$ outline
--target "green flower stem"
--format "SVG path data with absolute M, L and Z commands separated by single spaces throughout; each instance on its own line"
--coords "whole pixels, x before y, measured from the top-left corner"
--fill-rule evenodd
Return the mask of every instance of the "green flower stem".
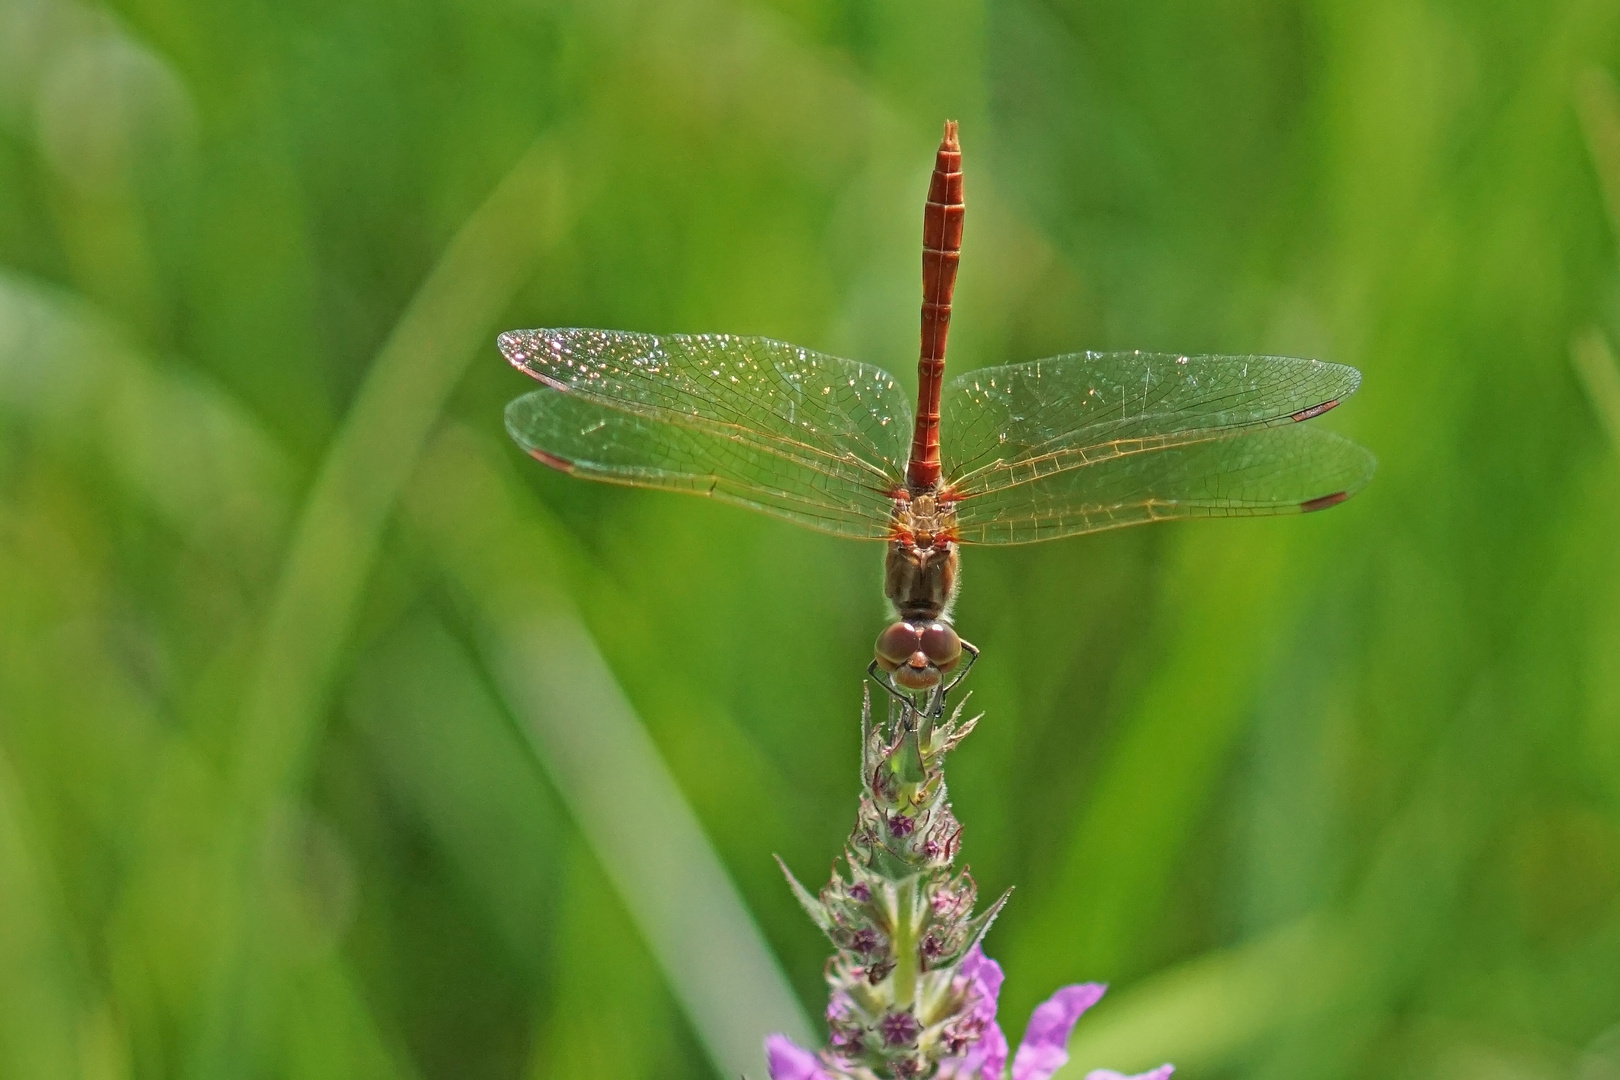
M 892 945 L 895 962 L 893 993 L 896 1011 L 915 1007 L 919 964 L 918 949 L 919 931 L 918 892 L 918 877 L 912 876 L 901 881 L 897 889 L 898 900 Z

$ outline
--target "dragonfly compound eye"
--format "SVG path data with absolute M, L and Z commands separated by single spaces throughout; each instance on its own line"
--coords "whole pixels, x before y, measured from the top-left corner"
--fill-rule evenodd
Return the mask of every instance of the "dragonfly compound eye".
M 910 658 L 922 648 L 922 629 L 912 624 L 901 621 L 891 625 L 879 635 L 875 648 L 877 662 L 886 671 L 892 672 L 906 664 Z
M 922 627 L 920 638 L 920 649 L 934 665 L 942 671 L 949 671 L 958 661 L 962 653 L 962 645 L 960 637 L 950 625 L 941 621 L 933 621 Z

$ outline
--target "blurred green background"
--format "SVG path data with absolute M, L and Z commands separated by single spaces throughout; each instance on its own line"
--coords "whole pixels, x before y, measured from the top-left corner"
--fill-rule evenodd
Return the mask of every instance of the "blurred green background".
M 536 467 L 504 439 L 501 405 L 530 386 L 493 349 L 500 328 L 571 325 L 767 334 L 914 375 L 921 203 L 942 118 L 961 120 L 970 213 L 951 354 L 958 369 L 1093 347 L 1305 354 L 1361 367 L 1363 391 L 1325 422 L 1378 452 L 1380 476 L 1352 503 L 1310 518 L 1168 526 L 967 555 L 958 625 L 986 651 L 971 684 L 986 718 L 951 769 L 968 859 L 985 894 L 1019 886 L 987 945 L 1009 968 L 1002 1015 L 1015 1041 L 1030 1008 L 1062 981 L 1108 979 L 1115 990 L 1077 1029 L 1069 1072 L 1179 1062 L 1184 1077 L 1615 1080 L 1620 1068 L 1620 379 L 1608 342 L 1620 324 L 1615 235 L 1605 209 L 1620 206 L 1620 9 L 1610 0 L 1195 2 L 740 0 L 443 3 L 0 0 L 0 1078 L 678 1078 L 763 1074 L 758 1039 L 771 1027 L 818 1039 L 825 944 L 792 902 L 770 855 L 817 882 L 853 821 L 861 672 L 882 617 L 878 552 L 700 500 L 593 486 Z

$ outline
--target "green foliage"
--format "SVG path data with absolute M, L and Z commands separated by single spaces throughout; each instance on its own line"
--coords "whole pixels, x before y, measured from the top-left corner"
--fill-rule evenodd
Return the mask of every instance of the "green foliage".
M 1019 886 L 986 942 L 1010 973 L 1002 1015 L 1021 1018 L 1052 985 L 1093 978 L 1115 986 L 1077 1033 L 1073 1060 L 1139 1069 L 1173 1059 L 1188 1077 L 1602 1077 L 1620 1015 L 1620 473 L 1614 208 L 1620 207 L 1620 13 L 1600 0 L 1450 5 L 1388 0 L 1355 5 L 824 0 L 439 4 L 0 0 L 0 1075 L 33 1078 L 759 1076 L 752 1031 L 770 1021 L 811 1042 L 826 945 L 772 865 L 825 866 L 841 847 L 858 792 L 857 681 L 881 617 L 878 552 L 697 500 L 603 488 L 547 473 L 504 441 L 500 408 L 531 385 L 500 362 L 492 336 L 517 325 L 764 334 L 910 373 L 916 350 L 921 195 L 942 118 L 961 120 L 969 208 L 950 359 L 956 369 L 1095 347 L 1308 354 L 1361 368 L 1362 392 L 1324 421 L 1380 454 L 1379 478 L 1346 506 L 1298 519 L 1159 527 L 966 556 L 959 626 L 985 652 L 970 681 L 987 720 L 953 761 L 952 800 L 984 895 Z

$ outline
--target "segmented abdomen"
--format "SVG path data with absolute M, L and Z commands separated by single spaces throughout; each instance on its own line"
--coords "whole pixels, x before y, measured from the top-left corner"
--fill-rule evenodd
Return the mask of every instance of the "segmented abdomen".
M 940 398 L 953 291 L 959 261 L 964 217 L 963 179 L 956 121 L 947 121 L 932 176 L 924 215 L 923 292 L 919 370 L 919 400 L 911 454 L 907 470 L 907 483 L 913 491 L 928 490 L 938 481 L 940 471 L 939 452 Z

